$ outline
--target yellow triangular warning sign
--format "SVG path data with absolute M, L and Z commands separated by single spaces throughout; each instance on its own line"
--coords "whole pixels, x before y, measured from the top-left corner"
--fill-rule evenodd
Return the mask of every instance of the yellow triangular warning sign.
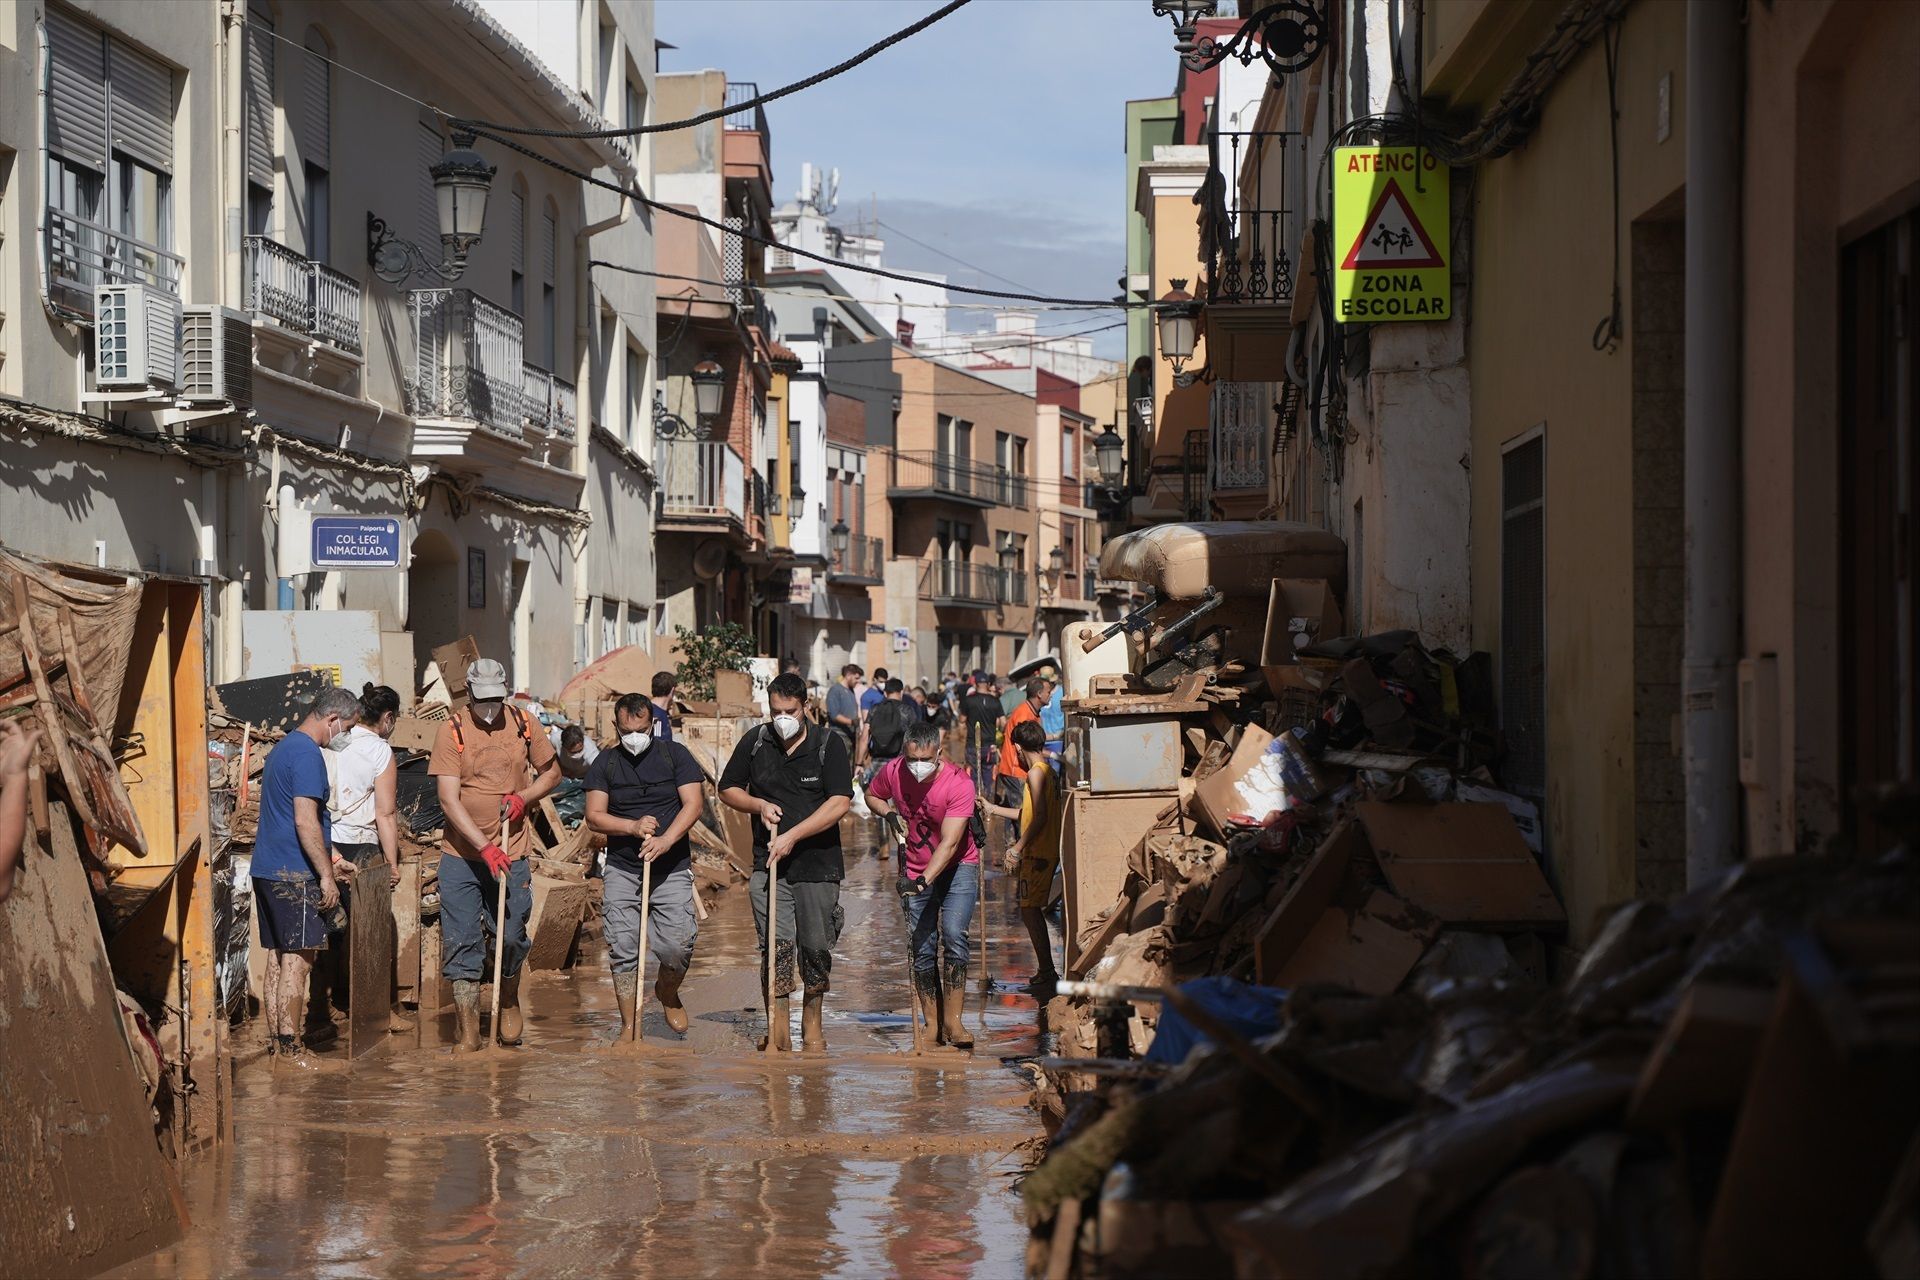
M 1444 262 L 1395 179 L 1389 179 L 1342 262 L 1342 269 L 1404 269 L 1442 267 Z

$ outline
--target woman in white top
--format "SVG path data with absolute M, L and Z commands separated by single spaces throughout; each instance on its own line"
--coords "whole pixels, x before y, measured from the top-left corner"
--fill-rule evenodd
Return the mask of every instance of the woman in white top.
M 338 856 L 363 868 L 377 852 L 384 855 L 392 885 L 399 882 L 397 794 L 397 767 L 394 753 L 387 740 L 392 733 L 401 700 L 392 688 L 367 684 L 361 696 L 363 716 L 329 760 L 332 787 L 330 799 L 331 838 Z

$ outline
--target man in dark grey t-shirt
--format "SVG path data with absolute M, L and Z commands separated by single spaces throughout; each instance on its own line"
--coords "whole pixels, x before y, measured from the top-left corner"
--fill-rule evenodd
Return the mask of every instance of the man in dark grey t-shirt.
M 850 761 L 854 760 L 861 715 L 858 696 L 854 691 L 854 686 L 864 673 L 858 664 L 848 664 L 842 668 L 839 680 L 827 690 L 827 716 L 829 724 L 841 737 Z

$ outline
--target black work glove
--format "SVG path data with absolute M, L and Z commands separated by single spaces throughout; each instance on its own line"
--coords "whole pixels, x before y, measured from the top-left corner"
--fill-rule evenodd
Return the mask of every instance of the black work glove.
M 902 843 L 906 841 L 908 834 L 908 827 L 904 816 L 897 811 L 893 811 L 886 815 L 885 823 L 893 838 Z
M 903 899 L 916 896 L 926 892 L 929 887 L 924 875 L 912 877 L 903 874 L 898 877 L 897 890 Z

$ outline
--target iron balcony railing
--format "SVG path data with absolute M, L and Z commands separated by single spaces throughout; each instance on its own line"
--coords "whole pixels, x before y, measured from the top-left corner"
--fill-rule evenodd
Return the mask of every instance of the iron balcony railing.
M 266 236 L 252 235 L 244 238 L 247 307 L 254 314 L 271 318 L 288 328 L 310 335 L 342 351 L 362 355 L 362 286 L 350 277 L 294 251 Z
M 408 307 L 416 348 L 414 376 L 411 381 L 416 417 L 467 419 L 514 438 L 522 438 L 527 415 L 522 321 L 514 314 L 467 289 L 412 290 Z
M 530 428 L 559 439 L 573 440 L 577 429 L 577 394 L 572 385 L 531 364 L 524 364 L 523 368 L 526 421 Z
M 1285 132 L 1216 130 L 1210 138 L 1211 169 L 1202 194 L 1202 243 L 1208 258 L 1208 301 L 1231 303 L 1283 303 L 1291 300 L 1295 284 L 1287 241 L 1292 229 L 1292 199 L 1288 180 L 1299 136 Z
M 740 454 L 724 442 L 691 440 L 674 437 L 660 439 L 656 445 L 655 465 L 663 518 L 688 520 L 719 521 L 745 527 L 747 504 L 746 470 Z
M 834 553 L 829 570 L 829 578 L 833 580 L 855 582 L 880 583 L 884 581 L 884 554 L 882 538 L 853 535 L 845 552 Z
M 899 451 L 892 455 L 889 495 L 899 497 L 926 495 L 949 498 L 985 507 L 1028 508 L 1031 504 L 1030 480 L 1026 477 L 1012 475 L 1003 469 L 986 467 L 936 451 Z
M 185 258 L 55 207 L 46 210 L 47 275 L 51 286 L 62 293 L 62 302 L 91 314 L 94 306 L 93 290 L 101 284 L 143 284 L 178 297 Z
M 923 560 L 919 588 L 921 597 L 936 603 L 991 607 L 1002 602 L 1004 574 L 996 567 L 944 559 Z
M 738 104 L 750 102 L 759 96 L 758 83 L 728 81 L 725 86 L 723 105 L 728 112 L 724 119 L 724 126 L 727 131 L 755 132 L 764 136 L 768 134 L 767 121 L 763 106 L 738 107 Z
M 1213 493 L 1266 489 L 1272 427 L 1275 411 L 1273 385 L 1265 382 L 1236 382 L 1220 380 L 1212 384 L 1209 405 L 1210 426 L 1209 483 Z

